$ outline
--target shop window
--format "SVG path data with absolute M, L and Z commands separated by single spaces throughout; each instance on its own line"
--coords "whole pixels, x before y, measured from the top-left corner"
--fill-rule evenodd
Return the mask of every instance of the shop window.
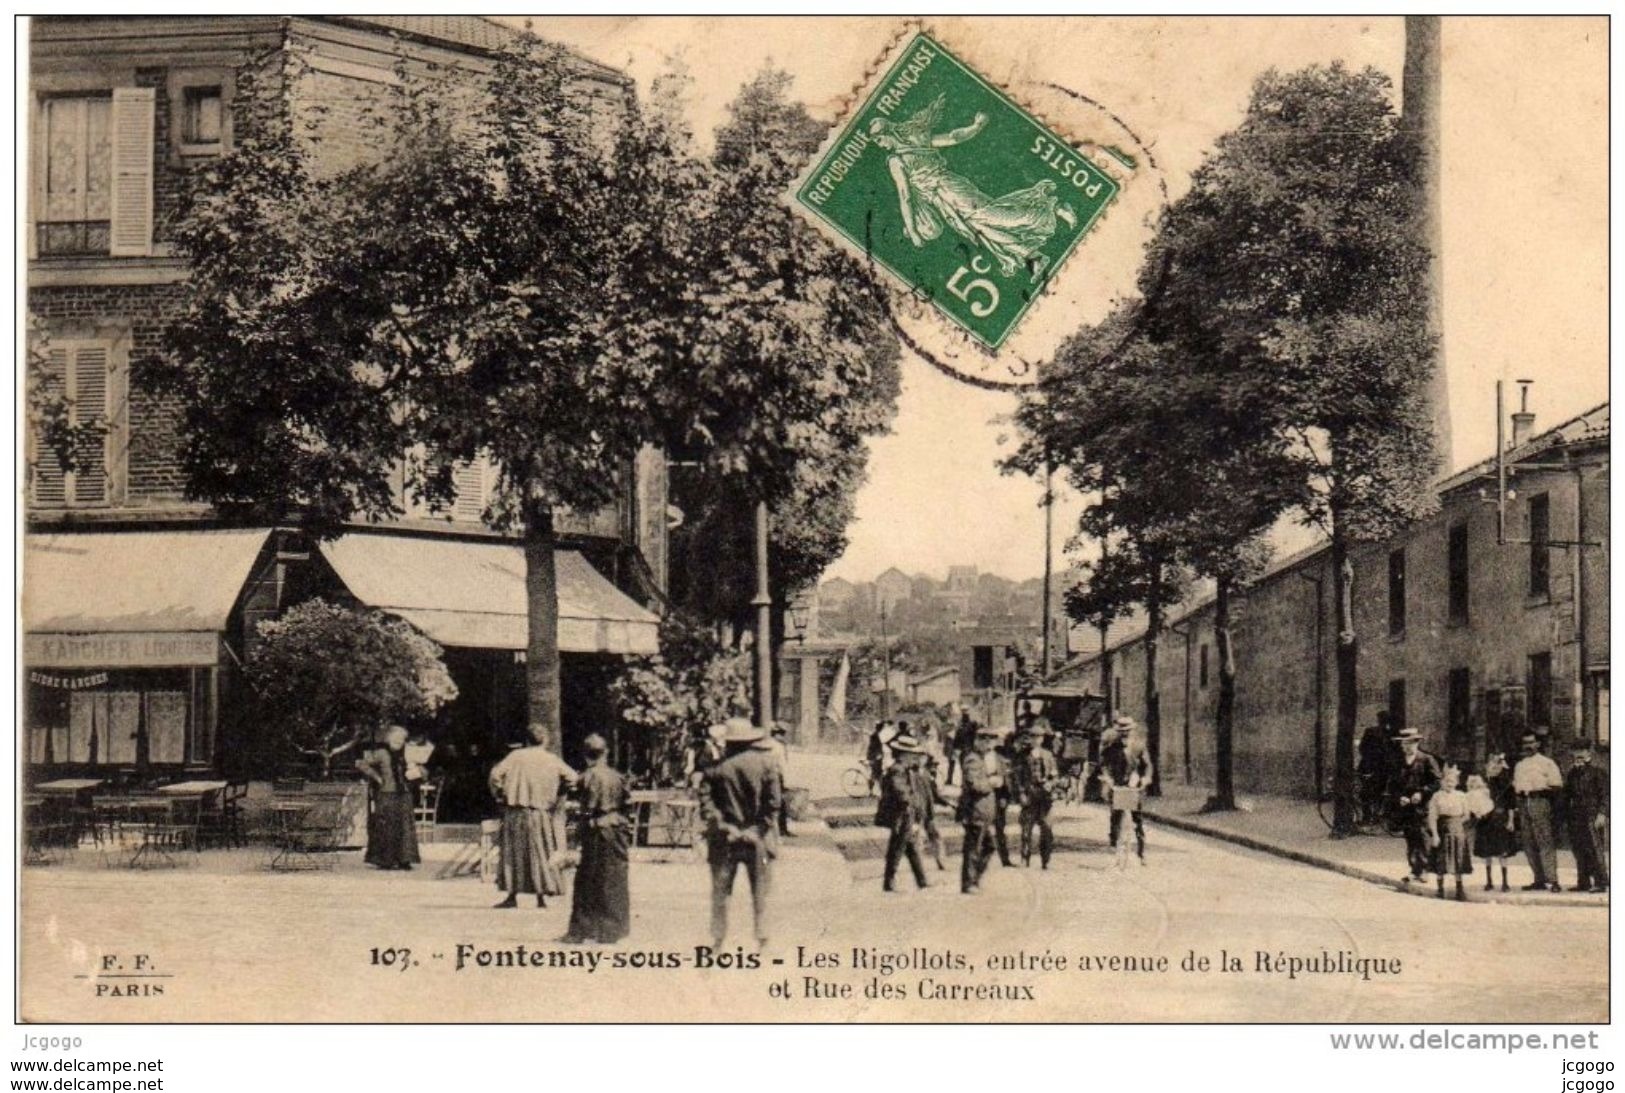
M 1449 531 L 1447 554 L 1448 592 L 1449 623 L 1456 625 L 1465 625 L 1469 619 L 1469 556 L 1468 525 L 1464 522 L 1452 526 Z
M 1388 561 L 1388 588 L 1389 632 L 1391 637 L 1403 637 L 1406 625 L 1406 558 L 1404 549 L 1391 551 Z
M 1529 596 L 1544 599 L 1550 597 L 1550 548 L 1546 545 L 1550 538 L 1550 499 L 1548 494 L 1543 493 L 1530 496 L 1528 508 L 1529 526 Z
M 1532 729 L 1537 727 L 1550 729 L 1552 717 L 1552 658 L 1549 652 L 1528 655 L 1527 661 L 1526 689 L 1527 699 L 1527 724 Z
M 208 761 L 212 750 L 207 728 L 194 725 L 194 719 L 211 717 L 207 695 L 198 696 L 200 682 L 207 684 L 207 673 L 192 671 L 182 670 L 146 670 L 85 673 L 46 671 L 31 673 L 27 709 L 29 731 L 28 760 L 34 763 L 97 766 L 134 766 L 144 761 L 165 766 Z

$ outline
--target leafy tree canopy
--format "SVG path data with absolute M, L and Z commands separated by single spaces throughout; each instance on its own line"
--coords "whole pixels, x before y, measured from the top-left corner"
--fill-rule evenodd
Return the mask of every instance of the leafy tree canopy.
M 291 609 L 278 620 L 261 622 L 246 667 L 247 680 L 258 701 L 257 711 L 293 755 L 320 761 L 325 771 L 335 758 L 373 736 L 384 724 L 422 720 L 456 697 L 458 690 L 443 662 L 441 648 L 404 621 L 373 611 L 353 609 L 315 598 Z

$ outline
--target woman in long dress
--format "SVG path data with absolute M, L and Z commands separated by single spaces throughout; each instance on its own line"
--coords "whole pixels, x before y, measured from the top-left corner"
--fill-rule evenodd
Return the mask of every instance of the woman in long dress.
M 409 870 L 421 860 L 415 835 L 413 808 L 413 788 L 405 752 L 407 733 L 402 726 L 389 726 L 382 745 L 370 750 L 357 761 L 356 767 L 370 783 L 372 807 L 368 817 L 368 839 L 364 861 L 382 870 Z
M 1024 267 L 1036 278 L 1048 261 L 1036 252 L 1054 235 L 1058 218 L 1076 227 L 1076 213 L 1058 201 L 1055 181 L 1046 178 L 1026 188 L 996 198 L 982 192 L 975 184 L 949 169 L 940 150 L 972 140 L 988 123 L 987 115 L 978 113 L 968 125 L 941 133 L 933 132 L 944 109 L 945 95 L 939 95 L 931 104 L 902 123 L 878 118 L 870 123 L 870 139 L 888 153 L 887 166 L 896 187 L 906 235 L 916 248 L 940 237 L 944 226 L 993 255 L 1003 276 L 1010 277 Z
M 594 942 L 613 944 L 630 934 L 629 853 L 631 826 L 627 813 L 629 791 L 624 777 L 608 765 L 606 740 L 595 733 L 585 740 L 583 746 L 588 763 L 577 785 L 580 861 L 574 884 L 571 920 L 564 941 L 568 943 Z
M 535 744 L 515 749 L 492 769 L 489 779 L 491 792 L 501 805 L 500 856 L 497 885 L 508 894 L 496 907 L 503 909 L 516 908 L 518 894 L 535 894 L 538 907 L 546 907 L 546 896 L 563 894 L 562 878 L 555 859 L 561 846 L 556 829 L 557 812 L 561 811 L 564 793 L 576 780 L 575 772 L 558 757 L 540 744 L 546 730 L 540 725 L 530 727 Z

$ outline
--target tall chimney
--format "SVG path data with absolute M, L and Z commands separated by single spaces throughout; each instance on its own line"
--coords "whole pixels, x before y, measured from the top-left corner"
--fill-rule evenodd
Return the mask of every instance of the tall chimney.
M 1421 157 L 1420 184 L 1423 190 L 1423 221 L 1421 230 L 1431 254 L 1429 281 L 1429 328 L 1436 345 L 1433 374 L 1427 392 L 1433 408 L 1435 443 L 1441 475 L 1452 472 L 1453 459 L 1448 382 L 1442 336 L 1442 275 L 1440 171 L 1440 18 L 1432 15 L 1409 15 L 1405 17 L 1405 56 L 1402 83 L 1401 125 L 1415 136 Z
M 1526 379 L 1519 379 L 1520 391 L 1520 410 L 1511 415 L 1512 426 L 1511 449 L 1517 449 L 1527 443 L 1533 433 L 1536 416 L 1529 408 L 1529 388 L 1533 381 Z

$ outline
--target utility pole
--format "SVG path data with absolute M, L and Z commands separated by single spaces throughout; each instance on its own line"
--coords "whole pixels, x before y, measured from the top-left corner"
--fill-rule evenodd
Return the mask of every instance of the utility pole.
M 755 563 L 757 582 L 756 593 L 752 601 L 757 610 L 755 642 L 756 646 L 757 702 L 758 725 L 764 729 L 770 729 L 774 720 L 774 708 L 772 690 L 772 664 L 771 629 L 772 599 L 768 576 L 769 516 L 766 501 L 758 501 L 755 512 Z
M 891 676 L 889 648 L 889 641 L 886 627 L 887 605 L 883 596 L 880 603 L 880 616 L 883 665 L 883 684 L 881 694 L 881 708 L 882 720 L 888 720 L 890 715 L 889 705 Z
M 1048 679 L 1052 669 L 1052 568 L 1053 512 L 1053 495 L 1052 488 L 1053 464 L 1046 460 L 1044 507 L 1044 543 L 1041 665 L 1041 678 Z

